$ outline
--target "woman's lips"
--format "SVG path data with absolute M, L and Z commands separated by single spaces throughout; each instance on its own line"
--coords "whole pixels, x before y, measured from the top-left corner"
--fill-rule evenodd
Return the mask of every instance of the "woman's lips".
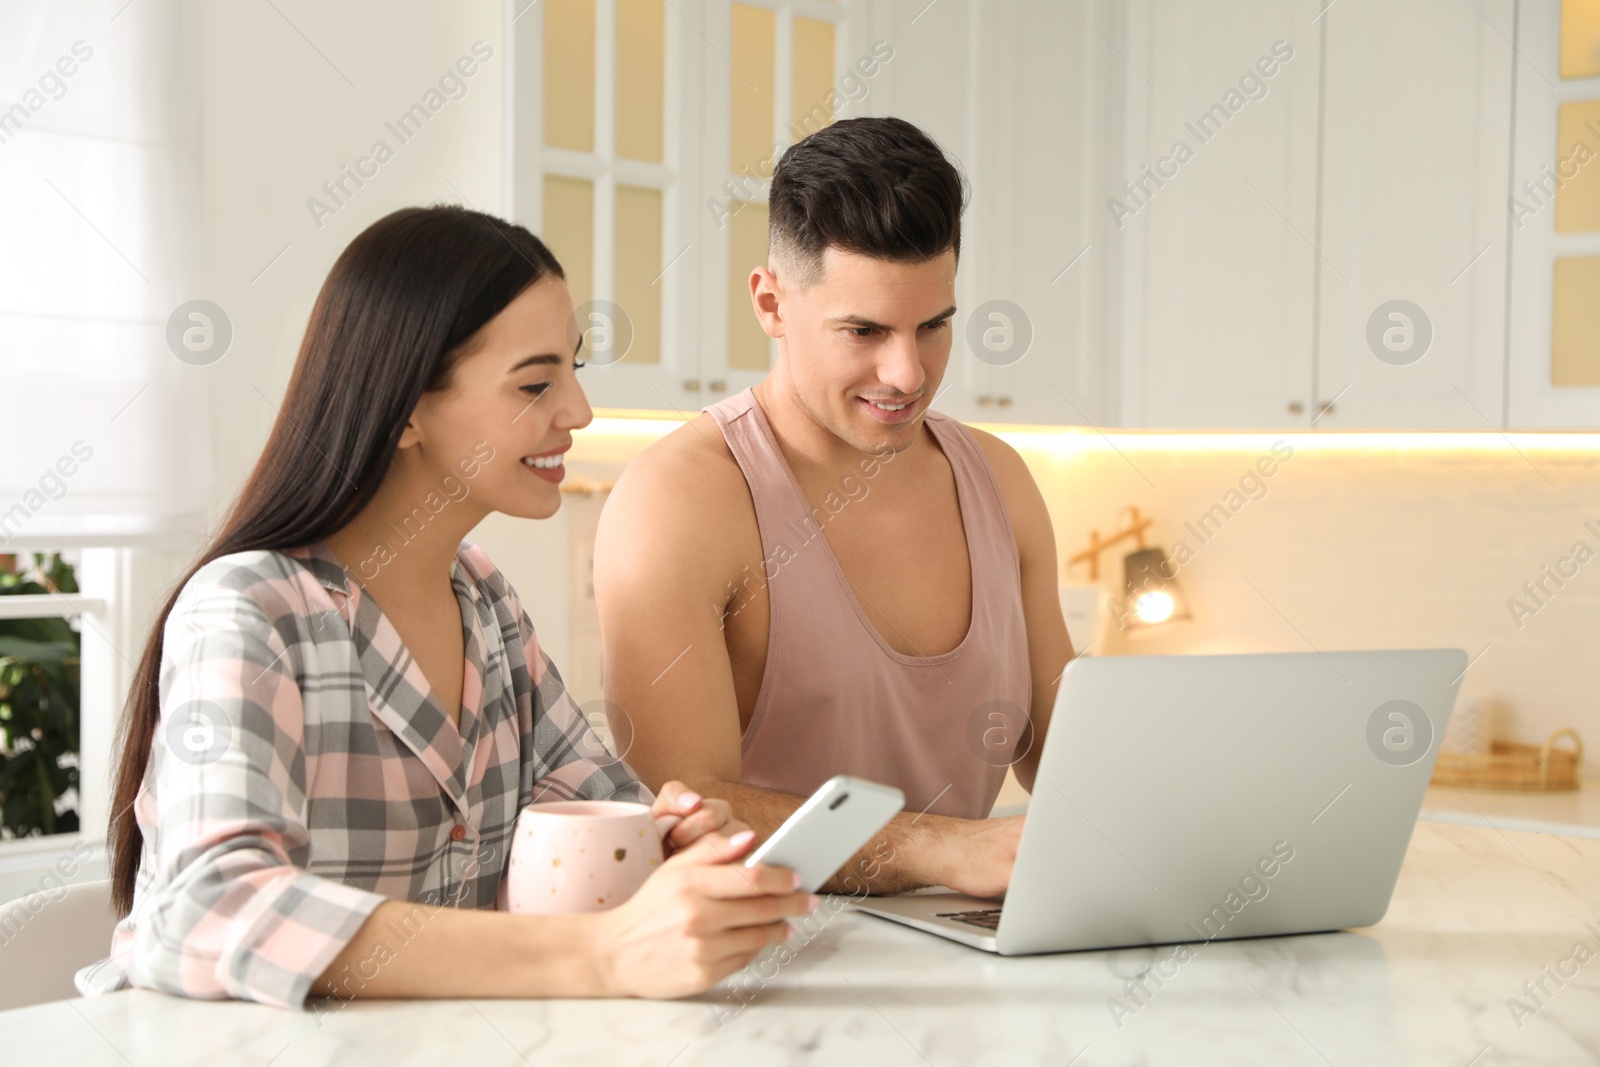
M 522 463 L 526 469 L 547 482 L 559 483 L 563 480 L 565 472 L 563 453 L 568 450 L 564 448 L 559 451 L 524 457 Z M 553 459 L 557 462 L 552 466 L 539 466 L 534 463 L 535 460 L 543 460 L 547 463 Z

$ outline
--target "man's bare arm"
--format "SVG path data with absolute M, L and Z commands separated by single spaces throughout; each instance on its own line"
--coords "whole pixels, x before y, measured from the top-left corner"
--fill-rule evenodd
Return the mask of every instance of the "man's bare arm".
M 595 589 L 602 633 L 607 701 L 626 722 L 612 725 L 615 736 L 632 738 L 624 758 L 648 786 L 676 778 L 703 795 L 728 801 L 738 817 L 765 839 L 805 800 L 801 797 L 741 784 L 741 732 L 737 697 L 723 620 L 732 598 L 729 585 L 762 553 L 759 532 L 744 479 L 708 418 L 679 430 L 634 460 L 616 485 L 602 514 L 595 547 Z M 1004 891 L 1021 820 L 965 820 L 906 812 L 829 883 L 830 891 L 882 893 L 942 883 L 984 896 Z
M 823 886 L 821 891 L 855 896 L 891 894 L 931 885 L 956 885 L 971 895 L 996 897 L 1005 891 L 1022 825 L 1022 817 L 988 820 L 970 820 L 906 811 L 897 815 Z M 805 801 L 804 797 L 710 777 L 698 780 L 688 779 L 684 783 L 703 796 L 726 800 L 739 818 L 765 840 Z M 1007 855 L 1003 865 L 989 863 L 997 852 Z M 984 874 L 985 864 L 999 873 Z
M 747 491 L 732 458 L 711 442 L 721 435 L 709 418 L 701 417 L 635 458 L 615 485 L 600 518 L 595 547 L 594 585 L 602 637 L 606 696 L 615 713 L 627 719 L 613 734 L 631 740 L 623 757 L 650 787 L 675 778 L 697 789 L 709 781 L 739 781 L 741 732 L 732 670 L 722 624 L 731 594 L 728 586 L 751 557 L 760 558 L 760 541 Z M 739 818 L 763 834 L 768 828 L 741 812 Z
M 1021 590 L 1027 635 L 1032 686 L 1030 717 L 1034 732 L 1029 750 L 1014 766 L 1019 782 L 1032 793 L 1061 675 L 1074 654 L 1060 606 L 1056 547 L 1052 524 L 1044 499 L 1021 457 L 1011 447 L 987 432 L 972 430 L 997 476 L 1010 513 L 1021 562 Z

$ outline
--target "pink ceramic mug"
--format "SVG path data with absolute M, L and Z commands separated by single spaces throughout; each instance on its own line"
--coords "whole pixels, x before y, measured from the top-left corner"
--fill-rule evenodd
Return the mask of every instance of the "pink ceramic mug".
M 524 914 L 556 914 L 599 911 L 614 907 L 631 897 L 663 860 L 663 846 L 648 805 L 613 801 L 558 801 L 531 805 L 520 812 L 511 841 L 508 873 L 501 885 L 498 908 Z

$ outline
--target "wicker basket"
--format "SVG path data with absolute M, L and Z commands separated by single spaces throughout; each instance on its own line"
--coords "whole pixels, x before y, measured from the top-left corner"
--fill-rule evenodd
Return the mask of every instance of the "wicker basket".
M 1581 738 L 1573 729 L 1557 730 L 1542 746 L 1495 739 L 1488 754 L 1440 753 L 1431 781 L 1433 785 L 1489 790 L 1528 792 L 1556 792 L 1578 790 L 1583 750 Z M 1571 738 L 1573 749 L 1557 748 L 1556 742 L 1563 737 Z

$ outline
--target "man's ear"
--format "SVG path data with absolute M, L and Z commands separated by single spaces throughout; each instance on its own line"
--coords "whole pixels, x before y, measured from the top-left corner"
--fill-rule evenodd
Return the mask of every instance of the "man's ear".
M 769 266 L 759 266 L 752 270 L 748 282 L 754 312 L 764 332 L 774 338 L 784 337 L 785 331 L 782 313 L 783 291 L 777 276 Z

